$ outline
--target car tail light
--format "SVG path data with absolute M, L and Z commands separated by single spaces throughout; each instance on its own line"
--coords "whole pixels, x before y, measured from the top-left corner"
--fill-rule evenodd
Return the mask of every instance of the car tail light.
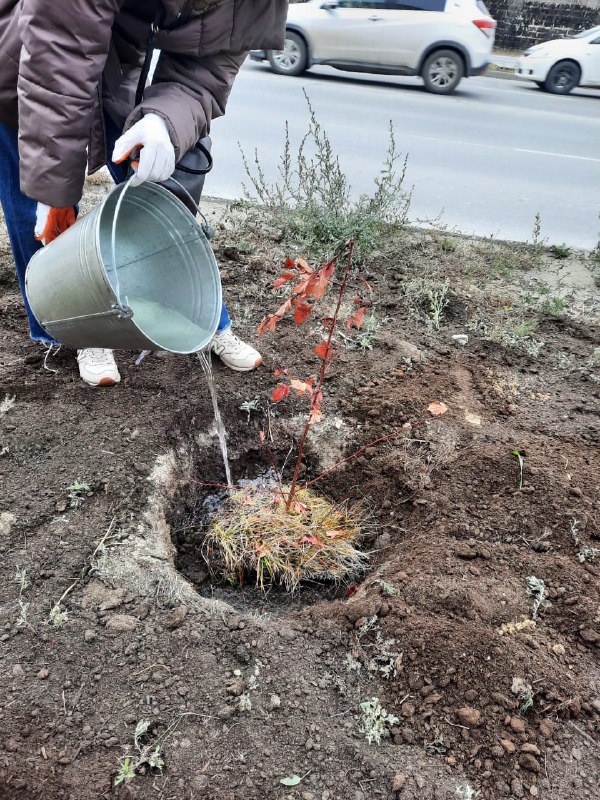
M 477 19 L 473 20 L 473 24 L 481 30 L 486 36 L 491 37 L 493 36 L 496 28 L 496 23 L 494 20 L 487 18 L 489 19 Z

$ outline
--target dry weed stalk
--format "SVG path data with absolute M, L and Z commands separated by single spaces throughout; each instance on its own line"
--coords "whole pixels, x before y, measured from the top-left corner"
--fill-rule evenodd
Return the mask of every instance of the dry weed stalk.
M 230 582 L 242 583 L 248 574 L 256 574 L 256 585 L 263 589 L 268 581 L 282 584 L 288 591 L 294 591 L 302 580 L 328 580 L 340 582 L 365 568 L 368 556 L 357 548 L 365 520 L 364 512 L 357 505 L 349 506 L 345 503 L 335 504 L 307 489 L 296 490 L 292 507 L 288 511 L 284 501 L 289 494 L 289 487 L 282 487 L 281 491 L 255 490 L 245 488 L 231 492 L 222 508 L 213 518 L 205 540 L 204 555 L 207 563 L 220 563 L 224 575 Z

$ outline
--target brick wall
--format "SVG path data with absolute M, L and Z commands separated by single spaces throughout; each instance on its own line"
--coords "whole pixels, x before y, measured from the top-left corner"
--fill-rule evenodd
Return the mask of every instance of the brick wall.
M 534 44 L 567 35 L 600 24 L 600 0 L 582 0 L 582 2 L 553 2 L 549 0 L 485 0 L 492 16 L 497 20 L 496 47 L 500 48 L 520 51 Z

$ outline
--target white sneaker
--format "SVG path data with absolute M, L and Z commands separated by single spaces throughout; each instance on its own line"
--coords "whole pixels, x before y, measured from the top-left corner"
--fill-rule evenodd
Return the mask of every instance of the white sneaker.
M 249 371 L 259 366 L 262 362 L 262 357 L 256 349 L 244 342 L 232 332 L 231 328 L 227 328 L 224 332 L 215 334 L 210 346 L 213 353 L 217 355 L 225 365 L 235 371 Z
M 77 350 L 77 359 L 81 378 L 90 386 L 110 386 L 119 383 L 121 378 L 111 349 L 88 348 Z

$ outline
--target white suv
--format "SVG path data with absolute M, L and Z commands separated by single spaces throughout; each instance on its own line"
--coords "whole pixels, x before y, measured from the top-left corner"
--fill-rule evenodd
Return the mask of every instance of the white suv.
M 570 37 L 550 41 L 531 47 L 522 54 L 515 73 L 517 77 L 535 82 L 540 87 L 551 93 L 566 94 L 578 86 L 600 87 L 600 25 Z
M 449 94 L 455 90 L 462 77 L 483 74 L 490 60 L 496 25 L 482 0 L 309 0 L 309 2 L 294 3 L 289 7 L 285 45 L 282 51 L 253 51 L 250 55 L 255 60 L 268 60 L 273 70 L 282 75 L 298 75 L 314 65 L 327 65 L 346 71 L 422 76 L 427 90 L 440 94 Z

